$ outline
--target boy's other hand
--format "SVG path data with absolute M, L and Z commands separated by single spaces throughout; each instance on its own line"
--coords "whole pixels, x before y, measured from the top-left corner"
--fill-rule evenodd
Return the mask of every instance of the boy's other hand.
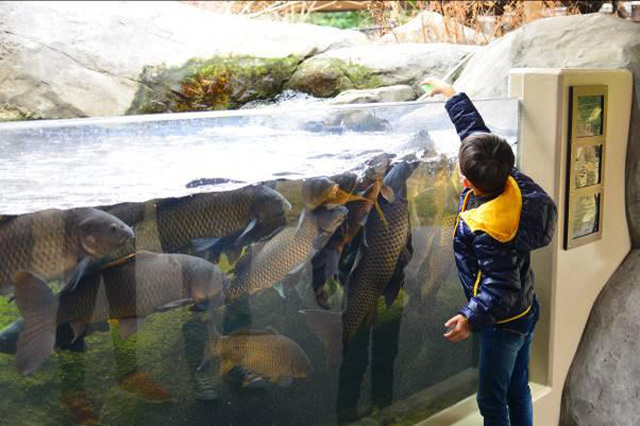
M 444 337 L 453 342 L 457 343 L 461 341 L 470 337 L 471 333 L 471 326 L 467 318 L 461 314 L 458 314 L 450 319 L 445 323 L 445 327 L 449 328 L 450 330 L 444 334 Z
M 429 96 L 433 96 L 437 94 L 441 94 L 447 98 L 450 98 L 456 94 L 456 92 L 452 85 L 442 80 L 435 78 L 430 77 L 425 79 L 418 84 L 421 86 L 426 85 L 430 85 L 432 88 L 428 95 Z

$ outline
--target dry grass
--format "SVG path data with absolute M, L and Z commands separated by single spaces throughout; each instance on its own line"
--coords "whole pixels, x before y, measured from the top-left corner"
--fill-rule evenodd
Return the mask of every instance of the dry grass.
M 519 0 L 503 1 L 440 1 L 429 1 L 424 9 L 441 14 L 444 18 L 444 26 L 439 41 L 476 44 L 485 44 L 534 20 L 552 16 L 580 14 L 576 1 L 570 6 L 563 6 L 563 2 L 554 0 L 534 1 L 523 1 Z M 476 35 L 473 40 L 468 40 L 463 33 L 464 27 L 474 30 Z
M 249 17 L 289 22 L 303 22 L 308 14 L 326 9 L 328 3 L 347 8 L 354 7 L 368 12 L 376 30 L 375 37 L 380 37 L 398 25 L 419 16 L 426 11 L 438 13 L 444 19 L 438 21 L 422 18 L 423 33 L 435 34 L 435 39 L 423 37 L 423 40 L 442 42 L 473 44 L 485 44 L 531 21 L 551 16 L 580 14 L 579 6 L 585 1 L 531 0 L 497 0 L 461 1 L 440 0 L 403 2 L 399 1 L 372 0 L 344 2 L 312 1 L 183 1 L 186 3 L 215 12 L 245 15 Z

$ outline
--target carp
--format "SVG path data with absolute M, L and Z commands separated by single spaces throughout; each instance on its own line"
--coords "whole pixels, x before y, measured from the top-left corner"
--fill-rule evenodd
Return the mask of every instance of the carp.
M 234 299 L 245 293 L 252 294 L 271 287 L 277 284 L 290 273 L 293 273 L 323 247 L 329 238 L 346 217 L 347 211 L 345 207 L 339 206 L 332 209 L 321 207 L 313 211 L 304 210 L 300 217 L 297 227 L 287 227 L 265 242 L 252 245 L 246 254 L 240 258 L 235 268 L 235 276 L 227 295 L 229 299 Z
M 57 325 L 69 323 L 76 338 L 83 334 L 88 323 L 104 322 L 109 319 L 119 319 L 121 338 L 126 338 L 136 331 L 146 316 L 156 312 L 190 304 L 200 307 L 211 307 L 223 304 L 223 288 L 228 285 L 228 280 L 216 266 L 202 258 L 179 254 L 159 254 L 140 252 L 124 261 L 83 276 L 78 287 L 74 292 L 60 292 L 56 296 L 40 278 L 27 271 L 18 271 L 15 278 L 16 286 L 15 297 L 18 308 L 25 321 L 23 330 L 17 342 L 17 368 L 24 374 L 29 374 L 37 370 L 49 356 L 55 344 Z
M 50 209 L 18 216 L 4 216 L 0 222 L 0 294 L 7 295 L 13 290 L 13 275 L 19 270 L 27 270 L 47 280 L 62 280 L 68 289 L 72 289 L 92 263 L 122 247 L 126 242 L 134 237 L 132 229 L 115 216 L 95 208 L 77 208 L 68 210 Z
M 158 251 L 169 253 L 181 253 L 194 254 L 208 250 L 212 255 L 212 260 L 216 261 L 220 253 L 227 248 L 235 250 L 271 234 L 286 224 L 286 213 L 291 210 L 291 205 L 280 193 L 264 185 L 254 185 L 231 191 L 192 194 L 184 197 L 151 200 L 145 203 L 126 203 L 104 208 L 133 226 L 149 228 L 150 221 L 159 241 Z M 132 252 L 134 248 L 130 247 L 119 255 L 122 256 Z
M 398 293 L 403 280 L 403 266 L 407 264 L 411 256 L 409 213 L 406 182 L 416 167 L 416 162 L 403 161 L 394 165 L 385 177 L 383 183 L 394 191 L 395 198 L 392 203 L 379 196 L 381 214 L 374 210 L 369 215 L 354 264 L 347 280 L 347 297 L 346 308 L 343 313 L 343 333 L 344 351 L 347 342 L 355 333 L 362 321 L 371 314 L 377 305 L 378 298 L 384 291 L 388 307 L 392 304 Z
M 313 271 L 312 286 L 318 305 L 325 309 L 329 309 L 328 296 L 324 288 L 325 281 L 337 273 L 340 260 L 344 249 L 356 236 L 366 221 L 374 205 L 379 213 L 380 209 L 377 199 L 380 193 L 388 202 L 393 202 L 394 196 L 392 189 L 383 185 L 383 179 L 391 161 L 391 155 L 384 154 L 374 158 L 370 162 L 370 167 L 366 169 L 364 176 L 359 186 L 365 188 L 361 195 L 361 199 L 356 199 L 346 204 L 348 211 L 347 218 L 330 239 L 326 246 L 312 259 Z
M 293 378 L 305 378 L 309 376 L 312 370 L 310 360 L 302 348 L 294 341 L 272 330 L 258 331 L 237 331 L 227 336 L 220 336 L 212 327 L 211 354 L 220 359 L 220 374 L 224 375 L 236 366 L 243 367 L 282 386 L 290 385 Z

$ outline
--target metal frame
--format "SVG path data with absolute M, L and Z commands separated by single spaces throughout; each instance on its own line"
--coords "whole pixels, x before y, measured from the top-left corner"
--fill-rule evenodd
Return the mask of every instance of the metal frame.
M 567 155 L 566 208 L 565 223 L 564 248 L 568 250 L 601 239 L 603 230 L 604 191 L 605 183 L 606 145 L 608 105 L 608 88 L 605 84 L 595 86 L 576 86 L 570 87 L 569 98 L 569 149 Z M 577 137 L 578 98 L 582 96 L 600 96 L 602 100 L 602 131 L 599 136 Z M 575 164 L 578 147 L 596 147 L 601 146 L 600 161 L 599 183 L 597 184 L 577 189 L 574 188 L 575 176 Z M 584 236 L 573 238 L 574 204 L 576 200 L 589 195 L 598 195 L 598 216 L 597 220 L 598 230 Z

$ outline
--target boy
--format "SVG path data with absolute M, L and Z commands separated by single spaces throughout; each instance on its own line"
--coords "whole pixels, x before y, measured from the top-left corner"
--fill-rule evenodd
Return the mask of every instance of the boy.
M 454 238 L 454 255 L 459 274 L 468 302 L 457 314 L 444 324 L 450 329 L 443 336 L 454 343 L 470 337 L 471 332 L 480 332 L 481 340 L 477 401 L 485 425 L 533 425 L 531 395 L 528 383 L 528 365 L 532 334 L 539 315 L 539 308 L 534 291 L 534 279 L 530 264 L 530 252 L 548 244 L 553 237 L 557 215 L 556 206 L 549 196 L 529 178 L 515 169 L 513 152 L 505 140 L 492 134 L 465 93 L 456 94 L 451 85 L 435 79 L 427 79 L 421 84 L 431 84 L 431 95 L 440 93 L 449 98 L 445 107 L 462 141 L 459 152 L 459 169 L 463 187 Z

